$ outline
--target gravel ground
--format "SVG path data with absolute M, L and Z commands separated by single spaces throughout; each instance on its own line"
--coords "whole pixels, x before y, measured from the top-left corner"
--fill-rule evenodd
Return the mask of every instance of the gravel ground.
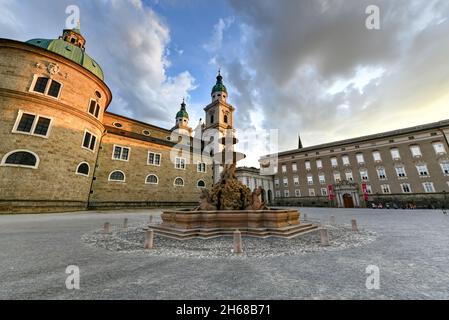
M 335 215 L 338 224 L 349 224 L 352 218 L 356 218 L 362 231 L 368 233 L 363 245 L 343 247 L 335 244 L 328 249 L 271 256 L 250 255 L 252 248 L 244 237 L 246 255 L 239 258 L 216 254 L 207 254 L 205 258 L 176 255 L 109 250 L 85 242 L 86 238 L 108 221 L 116 228 L 120 228 L 124 218 L 128 218 L 131 226 L 137 226 L 147 221 L 150 214 L 159 220 L 160 210 L 133 210 L 113 212 L 89 212 L 35 215 L 0 215 L 0 299 L 350 299 L 449 299 L 449 217 L 436 210 L 388 210 L 299 208 L 311 218 L 326 223 L 331 215 Z M 77 265 L 80 269 L 80 290 L 68 290 L 65 285 L 67 275 L 65 271 L 68 265 Z M 377 265 L 380 271 L 380 290 L 368 290 L 365 285 L 367 277 L 366 269 L 368 265 Z
M 91 245 L 113 251 L 117 251 L 154 256 L 193 258 L 203 259 L 208 258 L 218 258 L 223 257 L 240 259 L 245 258 L 270 258 L 278 256 L 303 254 L 321 251 L 331 251 L 361 246 L 375 240 L 377 234 L 364 230 L 353 232 L 350 225 L 326 225 L 329 235 L 329 246 L 320 246 L 319 230 L 315 230 L 306 234 L 298 236 L 292 239 L 283 239 L 275 238 L 259 239 L 251 237 L 243 237 L 242 242 L 244 253 L 237 255 L 232 252 L 233 242 L 233 237 L 223 237 L 205 240 L 201 239 L 194 239 L 182 241 L 174 240 L 164 237 L 154 236 L 154 250 L 144 250 L 145 234 L 144 228 L 146 224 L 131 226 L 127 229 L 120 228 L 113 228 L 109 234 L 105 234 L 103 229 L 99 229 L 82 237 L 83 241 Z

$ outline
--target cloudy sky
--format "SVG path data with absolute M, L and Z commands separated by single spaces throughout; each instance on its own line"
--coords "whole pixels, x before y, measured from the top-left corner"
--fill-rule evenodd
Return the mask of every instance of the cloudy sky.
M 81 11 L 81 29 L 87 40 L 87 50 L 103 67 L 107 83 L 115 96 L 109 110 L 168 128 L 172 126 L 182 97 L 186 97 L 193 128 L 203 116 L 203 107 L 210 102 L 210 91 L 215 82 L 216 71 L 220 67 L 229 93 L 229 102 L 236 107 L 236 128 L 279 129 L 279 150 L 288 150 L 297 147 L 297 133 L 301 134 L 303 145 L 307 146 L 440 120 L 449 118 L 449 1 L 445 0 L 199 0 L 21 0 L 0 0 L 0 37 L 27 40 L 33 38 L 56 38 L 65 26 L 67 5 L 77 4 Z M 380 7 L 380 30 L 370 30 L 365 27 L 366 9 L 370 4 Z M 256 165 L 259 154 L 256 149 L 243 164 Z

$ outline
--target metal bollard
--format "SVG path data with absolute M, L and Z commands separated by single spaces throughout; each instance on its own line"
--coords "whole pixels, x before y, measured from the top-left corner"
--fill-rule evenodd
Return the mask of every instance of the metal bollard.
M 153 216 L 151 214 L 149 218 L 149 223 L 151 224 L 153 220 Z
M 107 221 L 104 225 L 104 231 L 102 231 L 106 234 L 109 234 L 110 232 L 110 223 L 108 222 Z
M 324 228 L 321 228 L 320 231 L 320 235 L 321 245 L 324 246 L 329 246 L 329 237 L 328 230 Z
M 128 228 L 128 218 L 126 218 L 124 219 L 123 228 L 127 229 L 125 228 Z
M 307 221 L 307 215 L 305 212 L 303 215 L 303 221 Z
M 144 249 L 153 249 L 154 245 L 154 230 L 152 229 L 150 229 L 146 231 L 145 241 L 144 245 Z
M 357 223 L 356 219 L 352 219 L 351 221 L 352 227 L 352 231 L 357 232 L 358 230 Z
M 336 224 L 336 220 L 334 215 L 331 215 L 330 218 L 330 223 L 331 225 L 335 225 Z
M 243 252 L 242 247 L 242 242 L 241 233 L 239 230 L 235 230 L 233 236 L 234 234 L 234 253 L 236 253 L 238 254 Z

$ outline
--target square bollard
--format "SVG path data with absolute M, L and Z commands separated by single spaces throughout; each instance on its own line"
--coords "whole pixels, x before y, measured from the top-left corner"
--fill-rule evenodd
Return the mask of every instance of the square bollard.
M 233 235 L 234 237 L 234 253 L 236 253 L 238 254 L 243 252 L 242 247 L 242 240 L 241 233 L 239 230 L 235 230 Z
M 124 219 L 123 228 L 127 229 L 125 228 L 128 228 L 128 218 L 126 218 Z
M 352 227 L 352 231 L 357 232 L 358 230 L 357 222 L 356 219 L 352 219 L 351 222 Z
M 111 223 L 107 222 L 104 224 L 104 228 L 103 233 L 108 234 L 110 233 L 110 224 Z
M 331 225 L 335 225 L 336 224 L 336 220 L 334 215 L 331 215 L 330 218 L 330 223 Z
M 153 249 L 154 245 L 154 230 L 150 229 L 146 231 L 144 247 L 144 249 Z
M 329 246 L 329 238 L 328 229 L 322 228 L 320 230 L 320 237 L 321 245 L 324 246 Z

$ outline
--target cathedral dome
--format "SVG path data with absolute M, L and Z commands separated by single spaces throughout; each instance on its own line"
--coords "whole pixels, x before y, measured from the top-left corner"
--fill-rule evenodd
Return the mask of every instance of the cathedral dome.
M 64 30 L 63 36 L 57 39 L 31 39 L 25 43 L 56 53 L 80 65 L 95 75 L 103 81 L 104 81 L 104 74 L 102 69 L 99 64 L 86 53 L 84 48 L 85 40 L 81 34 L 79 27 Z
M 220 70 L 219 73 L 216 79 L 217 79 L 217 81 L 215 85 L 212 89 L 211 95 L 212 94 L 214 94 L 216 92 L 225 92 L 227 95 L 227 90 L 224 84 L 223 83 L 223 78 L 220 73 Z

